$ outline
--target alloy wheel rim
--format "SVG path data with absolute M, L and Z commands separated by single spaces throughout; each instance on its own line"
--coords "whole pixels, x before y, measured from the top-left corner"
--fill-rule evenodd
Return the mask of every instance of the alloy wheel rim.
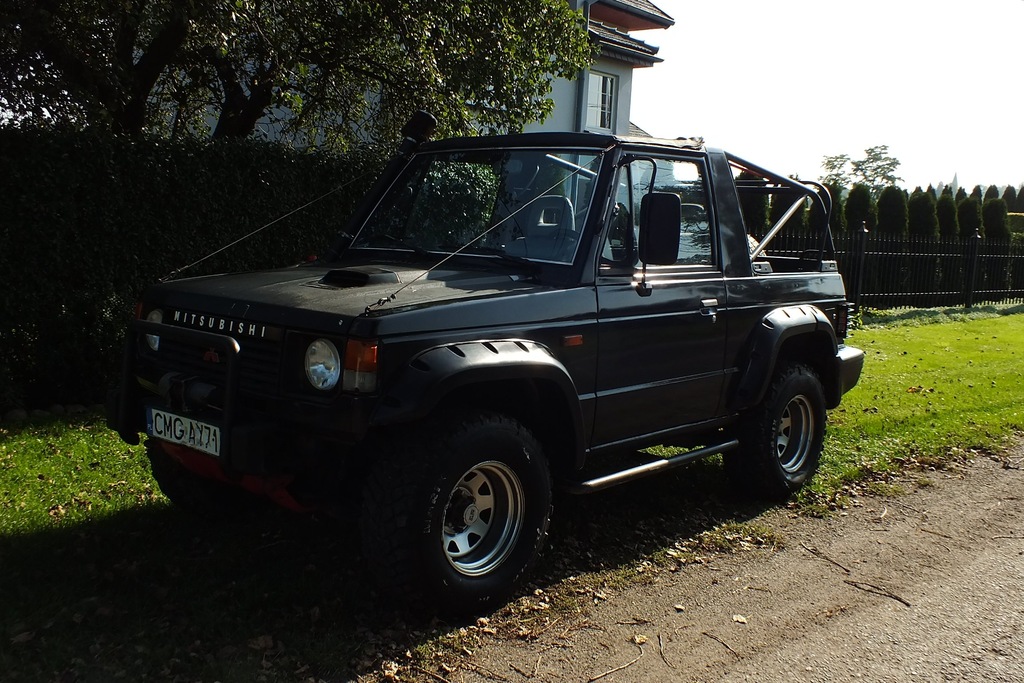
M 775 437 L 775 452 L 781 467 L 787 474 L 795 474 L 801 471 L 810 455 L 812 437 L 815 427 L 815 420 L 809 399 L 802 394 L 793 397 L 785 407 L 779 419 Z
M 504 463 L 489 461 L 480 464 L 467 471 L 452 490 L 445 508 L 441 542 L 448 561 L 455 570 L 466 576 L 480 576 L 492 572 L 505 561 L 515 546 L 524 526 L 525 498 L 519 477 Z

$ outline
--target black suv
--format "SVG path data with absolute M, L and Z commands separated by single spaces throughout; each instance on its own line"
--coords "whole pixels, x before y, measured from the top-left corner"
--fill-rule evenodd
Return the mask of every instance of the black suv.
M 168 498 L 185 508 L 223 515 L 255 493 L 297 510 L 340 508 L 358 496 L 365 558 L 384 592 L 441 612 L 473 612 L 505 597 L 538 555 L 549 523 L 554 485 L 578 493 L 594 491 L 719 452 L 738 483 L 760 495 L 784 499 L 814 472 L 821 452 L 826 414 L 859 379 L 864 353 L 845 344 L 848 308 L 827 225 L 831 201 L 823 186 L 791 180 L 693 140 L 632 139 L 590 134 L 529 134 L 427 141 L 429 119 L 411 121 L 403 146 L 327 256 L 317 262 L 277 270 L 183 279 L 150 287 L 128 334 L 122 383 L 110 406 L 110 424 L 131 444 L 144 432 L 155 478 Z M 762 193 L 791 208 L 765 235 L 746 233 L 740 202 Z M 681 454 L 598 473 L 587 467 L 595 454 L 605 464 L 654 444 L 683 446 Z M 808 205 L 821 232 L 796 250 L 782 238 L 788 218 Z

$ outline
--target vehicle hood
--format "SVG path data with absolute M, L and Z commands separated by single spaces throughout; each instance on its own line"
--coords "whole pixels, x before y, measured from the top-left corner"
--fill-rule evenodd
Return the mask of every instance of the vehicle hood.
M 181 311 L 191 318 L 194 314 L 219 316 L 236 321 L 254 321 L 293 328 L 326 329 L 346 333 L 354 319 L 381 319 L 461 302 L 469 302 L 551 289 L 526 278 L 523 273 L 504 270 L 485 271 L 453 268 L 428 270 L 422 266 L 365 264 L 335 267 L 303 266 L 274 270 L 183 279 L 154 286 L 146 295 L 146 305 L 170 309 L 167 313 Z M 201 327 L 197 318 L 189 325 Z

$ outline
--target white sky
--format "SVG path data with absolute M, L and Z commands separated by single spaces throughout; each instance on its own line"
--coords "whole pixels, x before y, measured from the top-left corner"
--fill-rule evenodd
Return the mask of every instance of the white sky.
M 721 148 L 777 172 L 819 179 L 822 156 L 844 154 L 859 160 L 866 148 L 884 144 L 901 163 L 897 171 L 907 189 L 952 181 L 955 172 L 960 186 L 1024 184 L 1024 0 L 858 0 L 850 3 L 825 0 L 653 0 L 677 22 L 668 30 L 635 32 L 635 36 L 660 47 L 661 64 L 634 71 L 631 120 L 656 137 L 703 136 L 708 146 Z

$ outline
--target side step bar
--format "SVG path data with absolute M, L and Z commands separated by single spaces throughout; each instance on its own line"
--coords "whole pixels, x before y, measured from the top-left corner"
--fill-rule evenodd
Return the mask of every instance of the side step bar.
M 693 460 L 710 455 L 731 451 L 739 447 L 738 439 L 732 439 L 722 443 L 704 447 L 676 455 L 669 458 L 659 459 L 623 470 L 581 482 L 567 482 L 564 488 L 571 494 L 587 494 L 603 490 L 621 484 L 672 469 Z

